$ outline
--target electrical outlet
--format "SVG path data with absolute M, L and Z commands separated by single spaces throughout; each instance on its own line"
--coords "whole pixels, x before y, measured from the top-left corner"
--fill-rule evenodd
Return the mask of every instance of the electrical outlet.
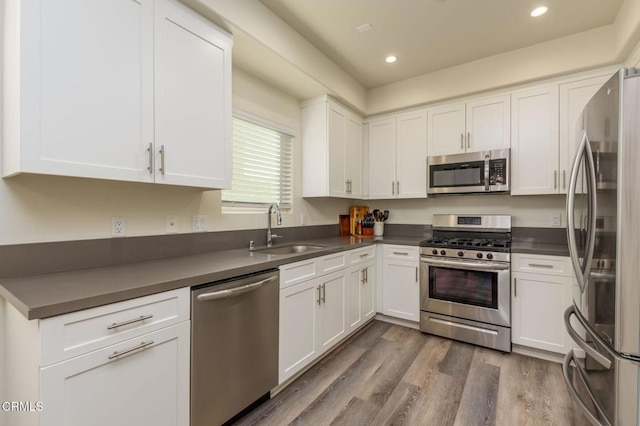
M 558 227 L 562 226 L 561 225 L 561 214 L 559 213 L 553 213 L 551 216 L 551 226 Z
M 126 219 L 123 217 L 112 217 L 112 237 L 124 237 L 126 234 Z
M 196 215 L 192 216 L 192 230 L 195 232 L 202 232 L 207 231 L 207 221 L 206 223 L 207 216 L 205 215 Z
M 306 213 L 300 213 L 300 225 L 304 226 L 305 224 L 306 226 Z
M 178 223 L 177 218 L 178 217 L 170 215 L 166 216 L 166 233 L 177 233 L 178 231 Z

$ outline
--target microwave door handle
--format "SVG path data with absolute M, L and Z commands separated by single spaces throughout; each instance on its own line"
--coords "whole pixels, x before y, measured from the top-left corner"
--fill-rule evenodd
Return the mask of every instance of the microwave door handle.
M 490 156 L 489 154 L 485 154 L 484 161 L 484 175 L 485 187 L 485 191 L 489 191 L 490 189 L 490 178 L 489 174 L 490 172 Z
M 575 220 L 574 213 L 576 190 L 580 164 L 584 154 L 586 142 L 586 132 L 583 131 L 580 143 L 576 153 L 571 171 L 566 205 L 567 223 L 567 237 L 569 253 L 572 264 L 581 293 L 584 293 L 586 284 L 584 280 L 584 276 L 582 272 L 582 268 L 580 264 L 578 250 L 575 232 Z

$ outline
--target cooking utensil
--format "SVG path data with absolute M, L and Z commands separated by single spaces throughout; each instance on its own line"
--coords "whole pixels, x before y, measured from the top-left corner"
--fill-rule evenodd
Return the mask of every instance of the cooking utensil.
M 383 214 L 383 218 L 382 221 L 386 221 L 388 219 L 389 215 L 389 210 L 384 210 Z

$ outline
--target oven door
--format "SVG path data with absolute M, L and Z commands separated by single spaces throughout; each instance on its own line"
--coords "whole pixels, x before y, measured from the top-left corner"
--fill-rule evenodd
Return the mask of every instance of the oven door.
M 508 263 L 421 257 L 421 310 L 436 313 L 502 326 L 510 327 L 510 267 Z

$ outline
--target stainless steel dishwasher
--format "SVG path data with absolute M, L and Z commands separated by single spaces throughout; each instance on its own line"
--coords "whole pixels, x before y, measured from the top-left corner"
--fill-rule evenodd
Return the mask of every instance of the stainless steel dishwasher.
M 278 361 L 279 285 L 279 270 L 271 270 L 199 286 L 192 288 L 191 409 L 191 426 L 210 426 L 224 423 L 255 402 L 268 396 L 269 391 L 277 385 Z

